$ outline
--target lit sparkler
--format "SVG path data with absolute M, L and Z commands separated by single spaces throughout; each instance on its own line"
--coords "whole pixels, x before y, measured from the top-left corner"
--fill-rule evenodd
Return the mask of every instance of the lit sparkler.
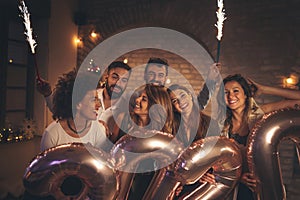
M 225 15 L 225 11 L 224 7 L 223 0 L 217 0 L 218 8 L 217 13 L 216 11 L 217 19 L 218 19 L 216 24 L 214 25 L 217 27 L 218 33 L 216 38 L 217 38 L 218 42 L 217 53 L 216 60 L 217 64 L 219 62 L 220 50 L 220 45 L 221 39 L 223 35 L 222 33 L 223 25 L 223 24 L 226 19 Z
M 30 13 L 29 13 L 24 1 L 23 0 L 19 3 L 22 4 L 18 6 L 21 13 L 21 15 L 19 15 L 23 18 L 23 22 L 25 26 L 25 30 L 24 34 L 26 35 L 26 39 L 30 45 L 31 51 L 34 56 L 35 67 L 38 80 L 41 80 L 39 74 L 38 70 L 37 65 L 35 54 L 35 48 L 37 45 L 36 41 L 33 38 L 32 30 L 31 26 L 30 17 Z

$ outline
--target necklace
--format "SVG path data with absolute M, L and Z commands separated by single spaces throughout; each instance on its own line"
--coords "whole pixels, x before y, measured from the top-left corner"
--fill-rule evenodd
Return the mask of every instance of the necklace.
M 69 120 L 67 120 L 67 124 L 69 129 L 76 134 L 79 134 L 83 132 L 87 127 L 87 121 L 86 119 L 85 125 L 83 129 L 79 131 L 73 129 L 70 124 Z

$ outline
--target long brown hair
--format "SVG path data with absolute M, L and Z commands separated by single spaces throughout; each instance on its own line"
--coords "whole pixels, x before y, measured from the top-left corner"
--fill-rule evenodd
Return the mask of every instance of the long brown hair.
M 147 84 L 137 89 L 138 93 L 145 91 L 145 92 L 148 97 L 148 106 L 150 122 L 149 123 L 149 128 L 153 130 L 156 130 L 168 133 L 172 133 L 173 131 L 173 120 L 174 118 L 173 109 L 169 96 L 165 87 L 164 86 L 160 86 L 149 84 Z M 135 113 L 131 112 L 131 117 L 133 121 L 137 124 L 139 117 Z M 158 105 L 155 110 L 150 108 L 155 105 Z
M 218 100 L 219 106 L 223 107 L 224 108 L 226 106 L 226 114 L 222 113 L 225 109 L 219 109 L 219 116 L 224 116 L 225 116 L 225 119 L 220 117 L 219 121 L 220 123 L 224 123 L 224 129 L 228 130 L 230 134 L 232 130 L 232 116 L 233 118 L 232 110 L 227 106 L 226 105 L 225 100 L 225 92 L 224 94 L 225 88 L 225 84 L 229 82 L 234 81 L 241 85 L 242 88 L 246 97 L 245 104 L 245 108 L 243 114 L 243 120 L 247 122 L 249 121 L 249 117 L 251 112 L 251 104 L 252 90 L 246 79 L 241 75 L 239 74 L 233 74 L 235 75 L 230 75 L 223 79 L 223 84 L 221 84 L 220 89 L 218 95 Z
M 178 90 L 182 90 L 186 92 L 190 95 L 192 96 L 193 108 L 186 125 L 190 130 L 191 134 L 191 136 L 194 136 L 194 141 L 199 139 L 204 138 L 207 133 L 209 125 L 211 120 L 210 116 L 204 115 L 201 111 L 199 107 L 198 102 L 194 99 L 196 99 L 186 87 L 177 84 L 172 84 L 168 89 L 168 91 L 169 95 L 172 91 Z M 180 125 L 181 121 L 181 113 L 180 113 L 173 107 L 174 112 L 174 116 L 175 132 L 182 134 L 182 131 L 184 131 L 183 126 Z

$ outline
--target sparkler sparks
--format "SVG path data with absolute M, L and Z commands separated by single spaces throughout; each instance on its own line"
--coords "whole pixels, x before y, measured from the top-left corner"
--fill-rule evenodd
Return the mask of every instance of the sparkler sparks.
M 216 13 L 218 21 L 217 22 L 215 25 L 216 28 L 217 26 L 218 31 L 217 38 L 220 42 L 223 35 L 222 33 L 223 25 L 223 24 L 226 19 L 225 15 L 225 11 L 224 7 L 223 0 L 217 0 L 218 8 L 217 12 Z
M 220 42 L 223 35 L 222 33 L 223 25 L 223 24 L 226 19 L 225 15 L 225 11 L 224 7 L 223 0 L 217 0 L 218 8 L 217 13 L 216 11 L 217 19 L 218 19 L 216 25 L 215 23 L 215 27 L 217 27 L 218 32 L 217 37 L 216 37 L 218 41 L 217 52 L 216 60 L 217 64 L 219 62 L 220 50 Z
M 25 30 L 24 34 L 26 35 L 26 38 L 30 46 L 31 50 L 31 51 L 34 55 L 35 51 L 35 48 L 37 45 L 36 41 L 33 39 L 32 30 L 30 22 L 30 13 L 29 13 L 24 1 L 20 1 L 21 5 L 20 4 L 19 9 L 21 13 L 21 17 L 23 18 L 23 22 L 25 26 Z

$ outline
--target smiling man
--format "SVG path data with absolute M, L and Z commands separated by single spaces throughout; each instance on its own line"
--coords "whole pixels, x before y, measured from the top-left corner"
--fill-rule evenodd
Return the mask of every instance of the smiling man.
M 147 63 L 145 68 L 144 75 L 144 79 L 148 85 L 150 83 L 154 85 L 165 85 L 168 75 L 168 62 L 165 60 L 161 58 L 150 58 Z
M 130 77 L 131 71 L 131 67 L 124 63 L 120 61 L 115 61 L 110 64 L 107 69 L 107 73 L 105 76 L 105 86 L 104 88 L 100 88 L 97 90 L 98 94 L 98 98 L 99 98 L 102 105 L 102 107 L 99 111 L 99 115 L 98 119 L 103 121 L 107 123 L 109 129 L 112 130 L 113 126 L 114 126 L 115 122 L 113 118 L 113 114 L 117 115 L 116 113 L 122 112 L 121 107 L 116 105 L 118 101 L 119 101 L 127 86 L 129 77 Z

